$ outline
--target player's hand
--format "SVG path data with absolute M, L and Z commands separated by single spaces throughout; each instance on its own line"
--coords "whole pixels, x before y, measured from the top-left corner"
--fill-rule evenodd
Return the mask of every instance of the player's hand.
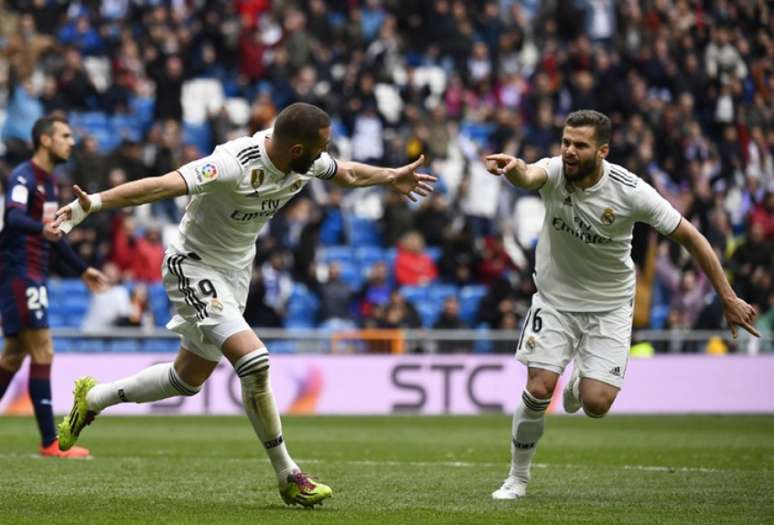
M 61 229 L 62 232 L 66 234 L 70 232 L 72 228 L 84 220 L 92 210 L 92 202 L 90 196 L 77 185 L 73 185 L 73 190 L 77 197 L 76 200 L 61 208 L 55 214 L 55 219 L 54 224 Z
M 424 161 L 424 155 L 421 155 L 417 160 L 412 163 L 401 167 L 394 170 L 395 175 L 391 183 L 391 185 L 394 190 L 415 202 L 417 200 L 415 194 L 424 197 L 428 196 L 433 191 L 433 187 L 429 184 L 437 181 L 437 177 L 422 173 L 417 173 L 416 170 Z
M 760 333 L 754 328 L 753 324 L 757 316 L 756 310 L 746 302 L 738 297 L 734 298 L 724 303 L 724 307 L 726 320 L 734 338 L 737 338 L 737 327 L 741 327 L 754 336 L 760 337 Z
M 92 292 L 99 293 L 106 291 L 108 287 L 108 279 L 104 273 L 97 269 L 92 267 L 88 267 L 81 276 L 81 278 L 87 286 Z
M 47 240 L 51 242 L 56 242 L 60 240 L 63 234 L 55 220 L 44 224 L 42 232 L 43 237 Z
M 495 175 L 502 175 L 511 173 L 516 174 L 522 174 L 526 172 L 527 165 L 523 160 L 506 154 L 493 154 L 485 156 L 486 167 L 489 172 Z

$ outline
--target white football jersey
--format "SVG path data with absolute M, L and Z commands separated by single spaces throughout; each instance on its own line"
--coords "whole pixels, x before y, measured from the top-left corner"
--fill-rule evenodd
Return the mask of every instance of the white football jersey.
M 249 136 L 239 138 L 217 146 L 211 155 L 187 164 L 178 169 L 188 187 L 188 193 L 193 196 L 187 206 L 176 236 L 171 243 L 173 248 L 183 253 L 194 252 L 203 262 L 220 268 L 241 270 L 250 266 L 255 255 L 255 245 L 259 231 L 287 201 L 300 191 L 313 177 L 330 180 L 337 172 L 337 162 L 324 151 L 306 174 L 292 173 L 286 174 L 278 170 L 266 154 L 264 139 L 273 131 L 268 129 Z
M 631 244 L 634 222 L 645 222 L 664 235 L 670 234 L 679 226 L 681 215 L 654 188 L 621 166 L 603 161 L 604 174 L 597 184 L 584 190 L 575 189 L 568 185 L 564 177 L 561 157 L 544 158 L 535 164 L 547 170 L 548 178 L 540 190 L 545 204 L 545 215 L 537 246 L 535 282 L 540 294 L 552 305 L 560 310 L 575 312 L 609 311 L 634 300 L 635 268 L 631 256 Z

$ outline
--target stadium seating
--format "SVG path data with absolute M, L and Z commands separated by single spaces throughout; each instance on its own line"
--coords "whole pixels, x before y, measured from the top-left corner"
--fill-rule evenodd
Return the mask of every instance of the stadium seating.
M 418 300 L 416 301 L 412 301 L 420 316 L 423 328 L 432 328 L 441 313 L 442 305 L 436 301 L 430 300 Z
M 352 216 L 347 222 L 348 228 L 348 235 L 351 245 L 356 246 L 366 245 L 373 246 L 380 246 L 382 242 L 378 226 L 376 221 Z
M 183 126 L 183 140 L 184 144 L 189 144 L 193 145 L 204 155 L 209 154 L 213 148 L 210 127 L 205 124 L 193 124 L 185 122 Z
M 462 320 L 471 325 L 475 319 L 481 298 L 486 294 L 487 290 L 486 286 L 482 285 L 468 285 L 461 288 L 459 296 L 460 304 L 460 316 Z
M 287 311 L 284 324 L 284 327 L 289 329 L 310 328 L 314 327 L 319 306 L 319 300 L 305 285 L 296 283 L 294 286 L 291 296 L 288 301 Z
M 400 290 L 401 295 L 408 301 L 415 305 L 420 302 L 429 301 L 430 299 L 428 292 L 428 287 L 424 286 L 403 286 Z
M 334 262 L 354 262 L 354 258 L 352 250 L 349 246 L 343 245 L 336 246 L 327 246 L 319 251 L 319 256 L 321 260 L 327 264 Z

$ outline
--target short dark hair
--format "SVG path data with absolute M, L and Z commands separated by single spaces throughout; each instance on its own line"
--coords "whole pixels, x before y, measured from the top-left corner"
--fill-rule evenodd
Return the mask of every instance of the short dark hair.
M 37 151 L 41 144 L 41 136 L 45 134 L 47 135 L 51 134 L 55 123 L 61 123 L 69 126 L 69 122 L 65 117 L 58 115 L 49 115 L 40 118 L 33 124 L 32 133 L 33 150 Z
M 319 129 L 330 127 L 331 119 L 325 111 L 314 105 L 306 103 L 294 103 L 282 110 L 279 114 L 274 124 L 273 133 L 278 140 L 290 142 L 299 142 L 306 145 L 316 142 L 319 138 Z
M 609 144 L 612 132 L 612 127 L 610 119 L 602 113 L 595 110 L 578 110 L 569 114 L 565 121 L 564 125 L 571 127 L 582 127 L 586 126 L 593 127 L 595 131 L 595 139 L 598 145 Z

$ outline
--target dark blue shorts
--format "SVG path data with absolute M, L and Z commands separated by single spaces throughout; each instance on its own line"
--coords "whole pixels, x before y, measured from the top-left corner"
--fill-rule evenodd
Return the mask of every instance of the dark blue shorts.
M 0 316 L 2 320 L 2 327 L 3 335 L 7 337 L 13 337 L 23 330 L 28 329 L 39 329 L 48 328 L 48 293 L 45 281 L 34 280 L 24 276 L 11 275 L 0 277 Z

